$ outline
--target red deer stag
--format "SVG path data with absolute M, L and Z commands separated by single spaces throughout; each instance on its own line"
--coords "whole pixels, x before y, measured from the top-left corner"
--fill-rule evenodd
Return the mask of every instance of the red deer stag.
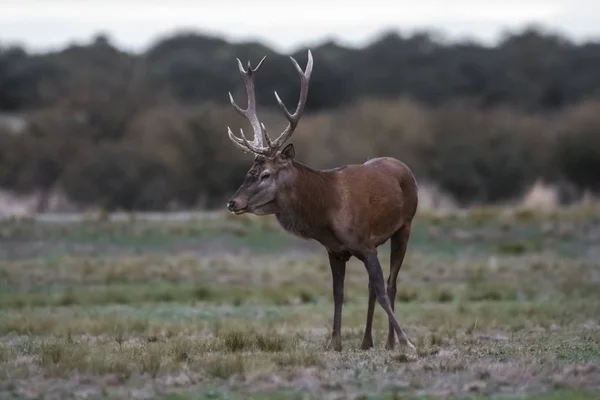
M 328 170 L 315 170 L 295 160 L 295 149 L 291 143 L 281 148 L 293 133 L 304 110 L 313 64 L 312 54 L 309 49 L 306 71 L 302 70 L 294 58 L 290 57 L 300 77 L 299 101 L 294 113 L 290 113 L 275 91 L 275 97 L 289 123 L 281 135 L 274 140 L 270 139 L 264 126 L 257 117 L 254 78 L 266 56 L 253 69 L 249 63 L 246 70 L 238 58 L 238 66 L 246 87 L 248 101 L 246 109 L 242 109 L 229 94 L 231 104 L 237 112 L 249 120 L 255 136 L 250 142 L 241 129 L 241 136 L 237 138 L 228 127 L 229 138 L 244 151 L 254 153 L 255 158 L 241 185 L 226 205 L 228 210 L 237 215 L 248 213 L 259 215 L 274 214 L 282 227 L 287 231 L 299 237 L 316 240 L 326 248 L 333 277 L 334 314 L 331 347 L 341 352 L 341 321 L 346 263 L 353 255 L 366 266 L 369 280 L 369 297 L 366 324 L 361 349 L 373 348 L 372 323 L 376 299 L 388 316 L 389 324 L 386 349 L 394 349 L 396 333 L 401 343 L 414 350 L 414 346 L 394 316 L 397 276 L 403 262 L 418 202 L 417 185 L 413 173 L 402 161 L 387 157 L 376 158 L 359 165 L 348 165 Z M 383 272 L 377 254 L 377 248 L 391 238 L 391 262 L 386 294 Z

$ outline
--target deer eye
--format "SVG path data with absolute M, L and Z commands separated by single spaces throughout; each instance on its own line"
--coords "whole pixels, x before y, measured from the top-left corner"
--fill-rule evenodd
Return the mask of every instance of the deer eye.
M 268 172 L 263 173 L 260 177 L 260 180 L 263 181 L 269 178 L 272 175 Z

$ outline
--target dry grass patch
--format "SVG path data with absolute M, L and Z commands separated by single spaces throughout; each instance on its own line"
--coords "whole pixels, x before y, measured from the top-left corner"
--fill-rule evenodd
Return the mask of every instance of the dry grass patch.
M 209 376 L 222 379 L 226 379 L 234 375 L 243 374 L 246 370 L 246 363 L 243 356 L 238 354 L 239 355 L 230 355 L 220 356 L 207 360 L 203 363 L 204 369 Z
M 276 333 L 273 333 L 273 338 L 266 336 L 266 334 L 256 332 L 253 328 L 248 328 L 246 329 L 235 329 L 223 332 L 219 335 L 224 347 L 228 351 L 233 352 L 248 351 L 257 349 L 271 351 L 281 351 L 284 346 L 284 338 Z
M 319 353 L 316 349 L 298 349 L 294 351 L 274 355 L 272 359 L 279 367 L 316 367 L 325 368 L 325 364 Z
M 177 372 L 181 367 L 182 348 L 177 340 L 174 345 L 170 343 L 146 342 L 130 342 L 119 345 L 113 342 L 89 343 L 82 341 L 44 340 L 40 343 L 38 356 L 39 364 L 46 376 L 59 377 L 65 377 L 72 373 L 97 375 L 116 374 L 125 379 L 135 373 L 148 375 L 154 379 L 160 372 Z M 186 354 L 193 348 L 186 349 Z
M 41 339 L 23 338 L 15 340 L 10 344 L 3 344 L 0 348 L 3 378 L 20 379 L 34 378 L 39 371 L 47 379 L 67 378 L 73 374 L 79 374 L 95 376 L 115 375 L 123 382 L 135 375 L 147 376 L 155 380 L 158 376 L 176 374 L 184 370 L 201 375 L 206 374 L 210 377 L 227 378 L 236 374 L 267 372 L 272 371 L 279 367 L 302 367 L 324 366 L 315 349 L 291 347 L 282 335 L 270 338 L 264 333 L 253 332 L 251 341 L 240 341 L 240 331 L 230 331 L 219 337 L 195 338 L 183 336 L 163 339 L 134 338 L 120 343 L 109 338 L 103 339 L 88 337 L 69 337 L 64 339 L 48 338 Z M 25 360 L 30 367 L 19 371 L 10 371 L 15 359 Z

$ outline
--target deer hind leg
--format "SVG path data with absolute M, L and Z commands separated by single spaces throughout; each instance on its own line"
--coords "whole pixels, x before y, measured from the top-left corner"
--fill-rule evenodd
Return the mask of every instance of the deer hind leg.
M 390 273 L 387 282 L 387 291 L 392 311 L 395 311 L 395 303 L 397 287 L 397 277 L 404 260 L 408 242 L 410 237 L 411 227 L 410 225 L 405 225 L 392 235 L 390 247 Z M 388 333 L 388 337 L 386 345 L 386 349 L 393 349 L 395 345 L 395 336 L 394 327 L 391 319 L 389 319 Z
M 400 341 L 409 347 L 415 350 L 415 347 L 397 321 L 391 308 L 390 301 L 386 289 L 382 268 L 378 259 L 376 250 L 369 251 L 358 253 L 357 256 L 365 265 L 369 278 L 369 282 L 375 294 L 376 300 L 385 311 L 392 326 Z
M 331 347 L 336 351 L 342 351 L 341 330 L 341 325 L 342 309 L 344 297 L 344 284 L 346 264 L 350 256 L 346 254 L 338 254 L 328 253 L 329 260 L 332 273 L 333 283 L 334 312 L 333 323 L 333 327 L 331 341 Z

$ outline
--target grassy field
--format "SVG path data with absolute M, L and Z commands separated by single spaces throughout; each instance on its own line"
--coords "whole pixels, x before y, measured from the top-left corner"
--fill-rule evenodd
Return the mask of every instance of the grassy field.
M 419 215 L 400 276 L 396 315 L 417 346 L 417 354 L 384 350 L 388 322 L 381 307 L 376 306 L 374 326 L 375 349 L 359 351 L 367 309 L 367 273 L 355 258 L 348 265 L 342 323 L 344 350 L 340 353 L 327 350 L 333 314 L 330 271 L 325 252 L 318 245 L 283 234 L 272 218 L 235 216 L 148 221 L 134 216 L 119 221 L 86 219 L 78 222 L 0 221 L 0 399 L 42 398 L 163 399 L 253 398 L 257 399 L 302 398 L 458 398 L 597 399 L 600 389 L 600 210 L 580 208 L 545 214 L 494 209 L 473 210 L 460 215 Z M 379 251 L 386 278 L 389 264 L 387 244 Z

